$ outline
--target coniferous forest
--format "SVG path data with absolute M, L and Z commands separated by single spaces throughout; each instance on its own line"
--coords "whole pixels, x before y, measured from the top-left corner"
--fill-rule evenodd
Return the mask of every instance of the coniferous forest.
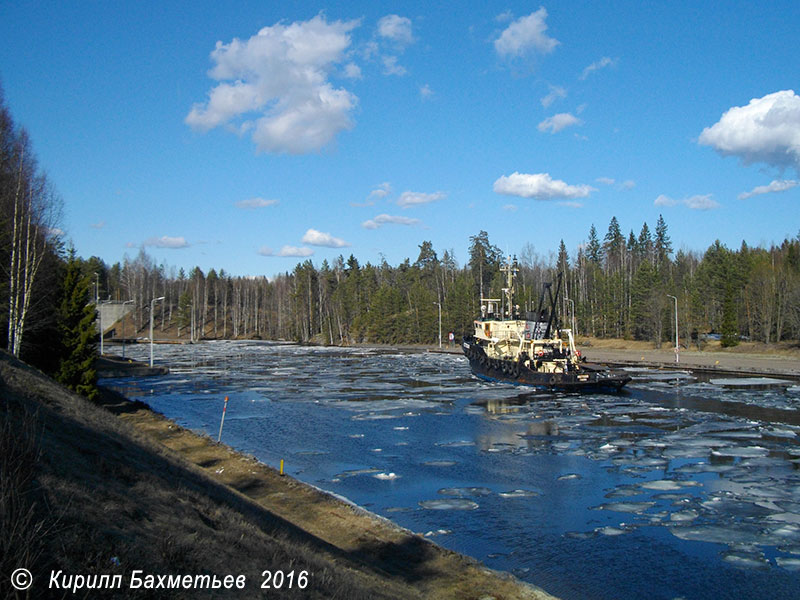
M 87 306 L 96 300 L 132 303 L 133 312 L 113 328 L 116 336 L 137 337 L 148 336 L 152 304 L 155 336 L 187 340 L 244 338 L 298 341 L 337 345 L 358 343 L 431 344 L 438 342 L 440 313 L 444 340 L 451 331 L 458 341 L 471 327 L 482 297 L 500 298 L 503 281 L 500 268 L 506 259 L 484 230 L 465 240 L 466 253 L 462 258 L 452 249 L 437 249 L 428 241 L 420 241 L 418 252 L 398 265 L 362 263 L 353 255 L 315 264 L 308 260 L 273 278 L 232 276 L 220 269 L 186 271 L 157 263 L 142 249 L 135 258 L 111 265 L 96 257 L 81 259 L 65 249 L 58 229 L 61 200 L 37 163 L 26 132 L 15 125 L 0 96 L 0 304 L 0 342 L 7 350 L 54 373 L 86 360 L 86 348 L 95 343 L 78 296 L 82 295 Z M 724 347 L 745 339 L 769 344 L 800 340 L 800 236 L 766 248 L 745 244 L 733 250 L 718 242 L 701 251 L 674 250 L 666 221 L 660 216 L 652 229 L 649 223 L 623 225 L 613 216 L 604 232 L 592 226 L 579 248 L 540 249 L 528 244 L 518 252 L 517 303 L 524 309 L 535 310 L 543 284 L 562 274 L 560 309 L 562 322 L 575 322 L 578 336 L 646 340 L 658 345 L 674 338 L 674 309 L 677 301 L 680 341 L 685 346 L 701 343 L 706 333 L 718 334 Z

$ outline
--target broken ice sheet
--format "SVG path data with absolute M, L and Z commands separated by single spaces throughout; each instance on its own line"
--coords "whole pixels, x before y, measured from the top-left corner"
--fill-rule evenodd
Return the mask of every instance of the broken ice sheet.
M 769 569 L 770 565 L 763 552 L 759 551 L 750 551 L 732 550 L 721 553 L 722 559 L 727 562 L 737 567 L 742 568 Z
M 800 558 L 790 557 L 777 557 L 776 560 L 777 565 L 782 568 L 791 571 L 800 571 Z
M 650 501 L 645 501 L 641 502 L 616 502 L 603 504 L 593 508 L 597 510 L 606 510 L 618 512 L 633 513 L 639 514 L 643 513 L 648 509 L 654 506 L 657 503 Z
M 761 457 L 766 456 L 769 452 L 767 448 L 760 446 L 746 446 L 742 447 L 729 447 L 712 450 L 712 456 L 727 457 Z
M 473 510 L 478 508 L 479 506 L 476 502 L 462 498 L 450 498 L 448 499 L 443 499 L 420 501 L 419 504 L 422 508 L 430 510 Z
M 685 487 L 694 487 L 701 486 L 702 483 L 695 481 L 679 481 L 662 479 L 662 480 L 647 481 L 641 484 L 641 487 L 651 490 L 666 491 L 671 491 L 678 490 Z

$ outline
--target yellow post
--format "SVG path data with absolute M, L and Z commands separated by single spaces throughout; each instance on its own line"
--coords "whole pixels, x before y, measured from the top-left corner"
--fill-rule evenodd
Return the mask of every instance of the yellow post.
M 279 473 L 282 477 L 284 474 L 284 461 L 282 458 L 280 461 L 280 469 Z

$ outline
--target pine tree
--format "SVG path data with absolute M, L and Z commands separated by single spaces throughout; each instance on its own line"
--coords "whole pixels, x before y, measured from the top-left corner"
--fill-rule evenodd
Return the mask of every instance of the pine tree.
M 95 367 L 97 334 L 95 326 L 96 310 L 89 300 L 91 283 L 90 277 L 81 275 L 80 261 L 75 257 L 74 249 L 70 249 L 67 261 L 59 310 L 60 353 L 60 363 L 56 377 L 58 381 L 76 392 L 90 399 L 95 399 L 99 393 L 96 386 L 97 376 Z
M 599 266 L 603 258 L 602 251 L 595 226 L 592 224 L 590 229 L 586 252 L 588 257 L 591 262 Z
M 654 246 L 658 266 L 661 270 L 669 261 L 669 257 L 673 251 L 671 241 L 667 231 L 667 226 L 661 214 L 659 217 L 656 227 L 656 234 Z

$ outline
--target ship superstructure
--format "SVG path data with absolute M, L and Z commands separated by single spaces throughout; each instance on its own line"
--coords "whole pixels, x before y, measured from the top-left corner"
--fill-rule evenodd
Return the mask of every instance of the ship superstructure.
M 516 259 L 509 258 L 501 269 L 507 279 L 500 298 L 481 298 L 481 316 L 474 321 L 474 332 L 464 338 L 463 349 L 474 375 L 490 381 L 504 381 L 553 389 L 576 390 L 589 388 L 619 390 L 631 379 L 626 373 L 586 363 L 576 348 L 572 329 L 559 327 L 557 303 L 561 288 L 561 273 L 557 279 L 555 294 L 550 283 L 546 283 L 542 290 L 537 310 L 522 312 L 514 302 L 516 277 L 519 269 Z

